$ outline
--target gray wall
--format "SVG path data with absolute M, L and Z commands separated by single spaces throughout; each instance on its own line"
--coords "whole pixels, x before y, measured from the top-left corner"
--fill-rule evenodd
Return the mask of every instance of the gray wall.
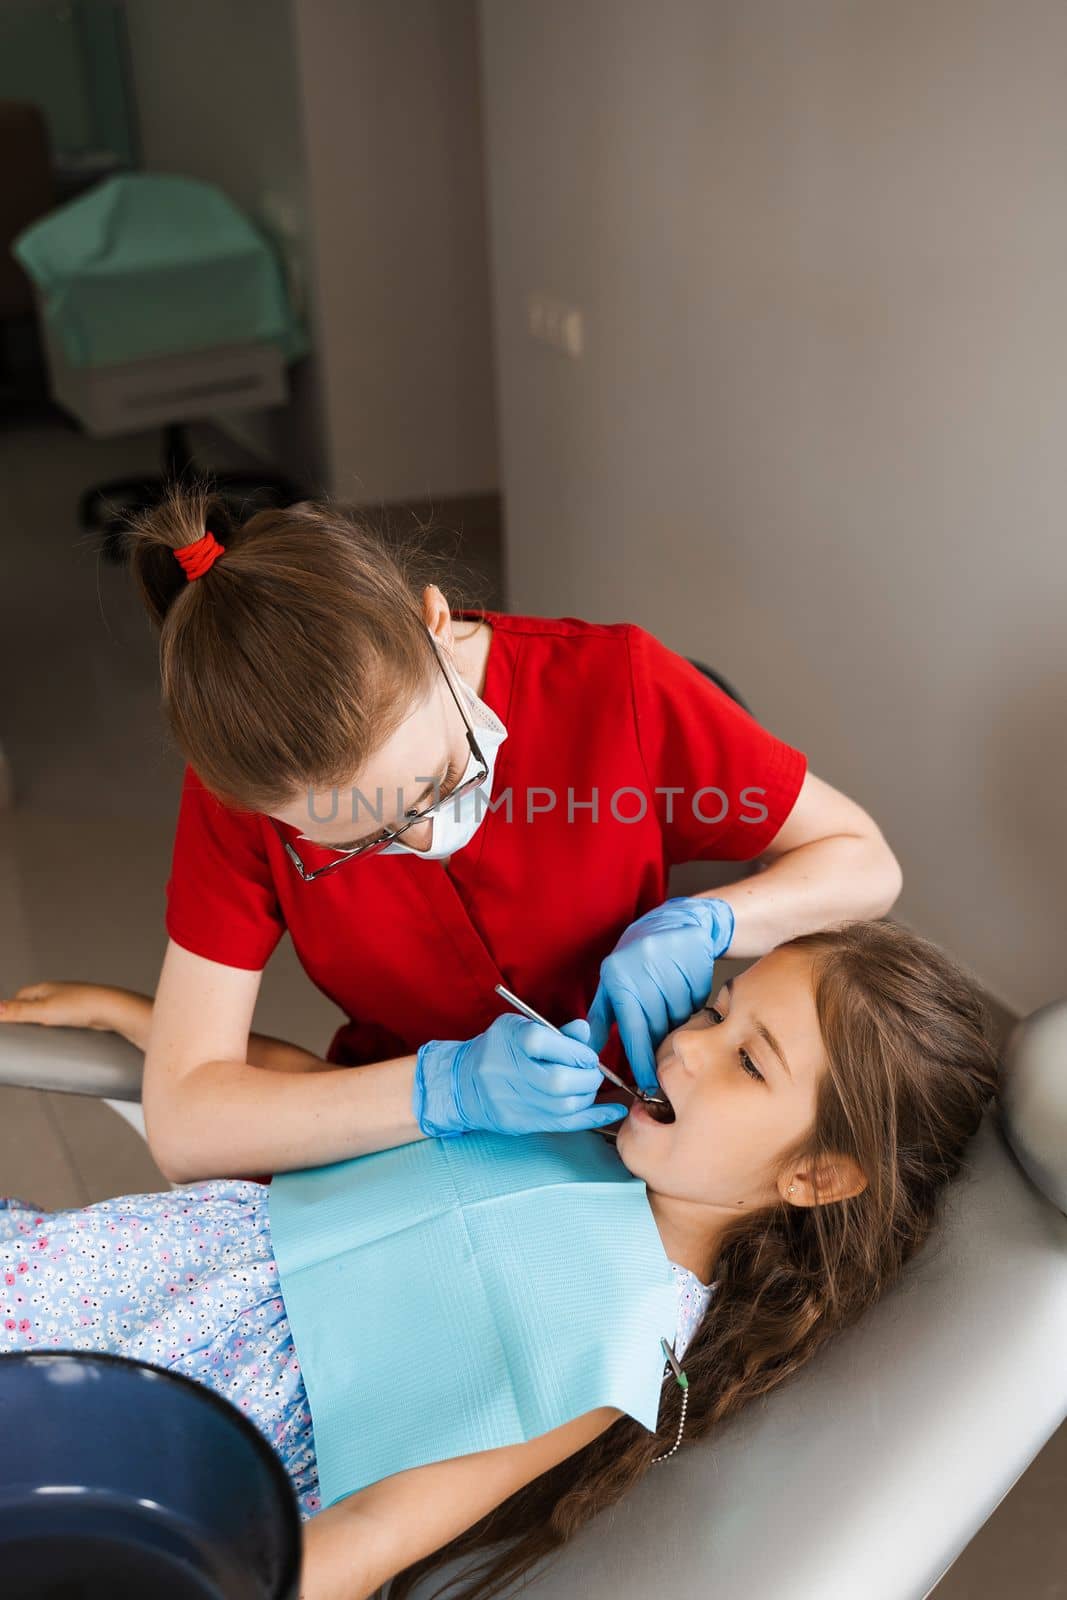
M 223 423 L 254 450 L 319 486 L 329 478 L 322 404 L 321 337 L 315 321 L 314 220 L 308 206 L 306 160 L 290 0 L 126 0 L 131 73 L 143 167 L 150 171 L 182 174 L 217 184 L 259 224 L 274 228 L 282 218 L 292 239 L 276 241 L 286 250 L 301 312 L 311 318 L 316 349 L 292 371 L 292 403 L 271 413 L 229 414 Z
M 215 181 L 258 220 L 298 241 L 288 249 L 307 297 L 315 353 L 296 370 L 296 399 L 283 412 L 241 419 L 242 436 L 269 456 L 308 471 L 340 497 L 377 502 L 493 490 L 497 480 L 475 3 L 463 0 L 129 0 L 129 33 L 145 167 Z
M 904 863 L 905 890 L 896 912 L 969 962 L 993 993 L 1020 1011 L 1067 991 L 1067 854 L 1064 847 L 1067 542 L 1065 287 L 1067 283 L 1067 198 L 1065 194 L 1067 9 L 1051 0 L 895 0 L 540 0 L 536 5 L 483 0 L 482 20 L 503 477 L 508 509 L 510 601 L 515 610 L 635 620 L 735 677 L 762 721 L 807 752 L 812 769 L 871 809 Z M 584 309 L 587 353 L 577 362 L 529 340 L 524 298 L 535 289 Z
M 463 0 L 294 0 L 311 204 L 316 222 L 317 284 L 328 439 L 334 491 L 349 499 L 375 501 L 491 491 L 497 477 L 475 3 Z

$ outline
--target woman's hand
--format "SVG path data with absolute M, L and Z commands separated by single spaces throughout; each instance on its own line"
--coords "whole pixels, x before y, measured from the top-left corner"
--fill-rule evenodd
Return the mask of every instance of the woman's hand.
M 712 987 L 714 961 L 728 950 L 735 930 L 732 906 L 721 898 L 675 897 L 639 918 L 626 929 L 612 953 L 602 962 L 600 982 L 588 1015 L 591 1047 L 598 1052 L 604 1048 L 613 1022 L 618 1024 L 621 1041 L 639 1088 L 656 1093 L 655 1048 L 667 1033 L 687 1020 L 707 999 Z
M 418 1051 L 411 1104 L 421 1131 L 428 1136 L 449 1136 L 475 1130 L 514 1134 L 599 1128 L 621 1119 L 629 1109 L 621 1104 L 594 1105 L 595 1097 L 604 1079 L 595 1052 L 588 1047 L 589 1026 L 583 1019 L 570 1023 L 560 1032 L 509 1012 L 497 1018 L 486 1032 L 468 1041 L 430 1041 Z
M 11 999 L 0 1001 L 0 1022 L 31 1023 L 40 1025 L 74 1027 L 117 1032 L 141 1049 L 145 1048 L 152 1014 L 152 1002 L 149 997 L 130 991 L 106 986 L 66 982 L 42 982 L 23 986 Z

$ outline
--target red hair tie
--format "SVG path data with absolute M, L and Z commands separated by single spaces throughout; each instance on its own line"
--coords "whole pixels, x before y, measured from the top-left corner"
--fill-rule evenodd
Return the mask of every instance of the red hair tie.
M 201 538 L 189 544 L 174 550 L 175 558 L 183 568 L 187 581 L 192 581 L 204 575 L 221 555 L 225 553 L 225 547 L 218 542 L 212 532 L 208 531 Z

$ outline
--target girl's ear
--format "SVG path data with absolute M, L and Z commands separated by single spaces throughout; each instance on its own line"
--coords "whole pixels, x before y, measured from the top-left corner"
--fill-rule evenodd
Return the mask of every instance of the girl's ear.
M 778 1192 L 785 1203 L 809 1207 L 854 1197 L 867 1187 L 867 1179 L 856 1161 L 848 1156 L 837 1154 L 818 1158 L 815 1163 L 806 1163 L 798 1169 L 784 1173 L 778 1180 Z
M 438 645 L 451 653 L 454 645 L 454 637 L 449 606 L 441 590 L 434 584 L 424 587 L 422 598 L 422 610 L 425 623 Z

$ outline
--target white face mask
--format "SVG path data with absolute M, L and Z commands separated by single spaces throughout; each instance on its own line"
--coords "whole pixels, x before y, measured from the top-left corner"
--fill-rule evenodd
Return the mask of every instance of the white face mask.
M 463 849 L 471 840 L 487 814 L 498 748 L 507 737 L 507 730 L 500 720 L 463 680 L 456 678 L 458 685 L 468 702 L 478 744 L 485 759 L 487 774 L 482 784 L 453 800 L 449 797 L 428 821 L 432 831 L 429 849 L 417 849 L 397 839 L 382 850 L 381 854 L 408 853 L 425 860 L 442 860 Z M 470 778 L 478 767 L 472 752 L 460 780 L 460 784 Z

